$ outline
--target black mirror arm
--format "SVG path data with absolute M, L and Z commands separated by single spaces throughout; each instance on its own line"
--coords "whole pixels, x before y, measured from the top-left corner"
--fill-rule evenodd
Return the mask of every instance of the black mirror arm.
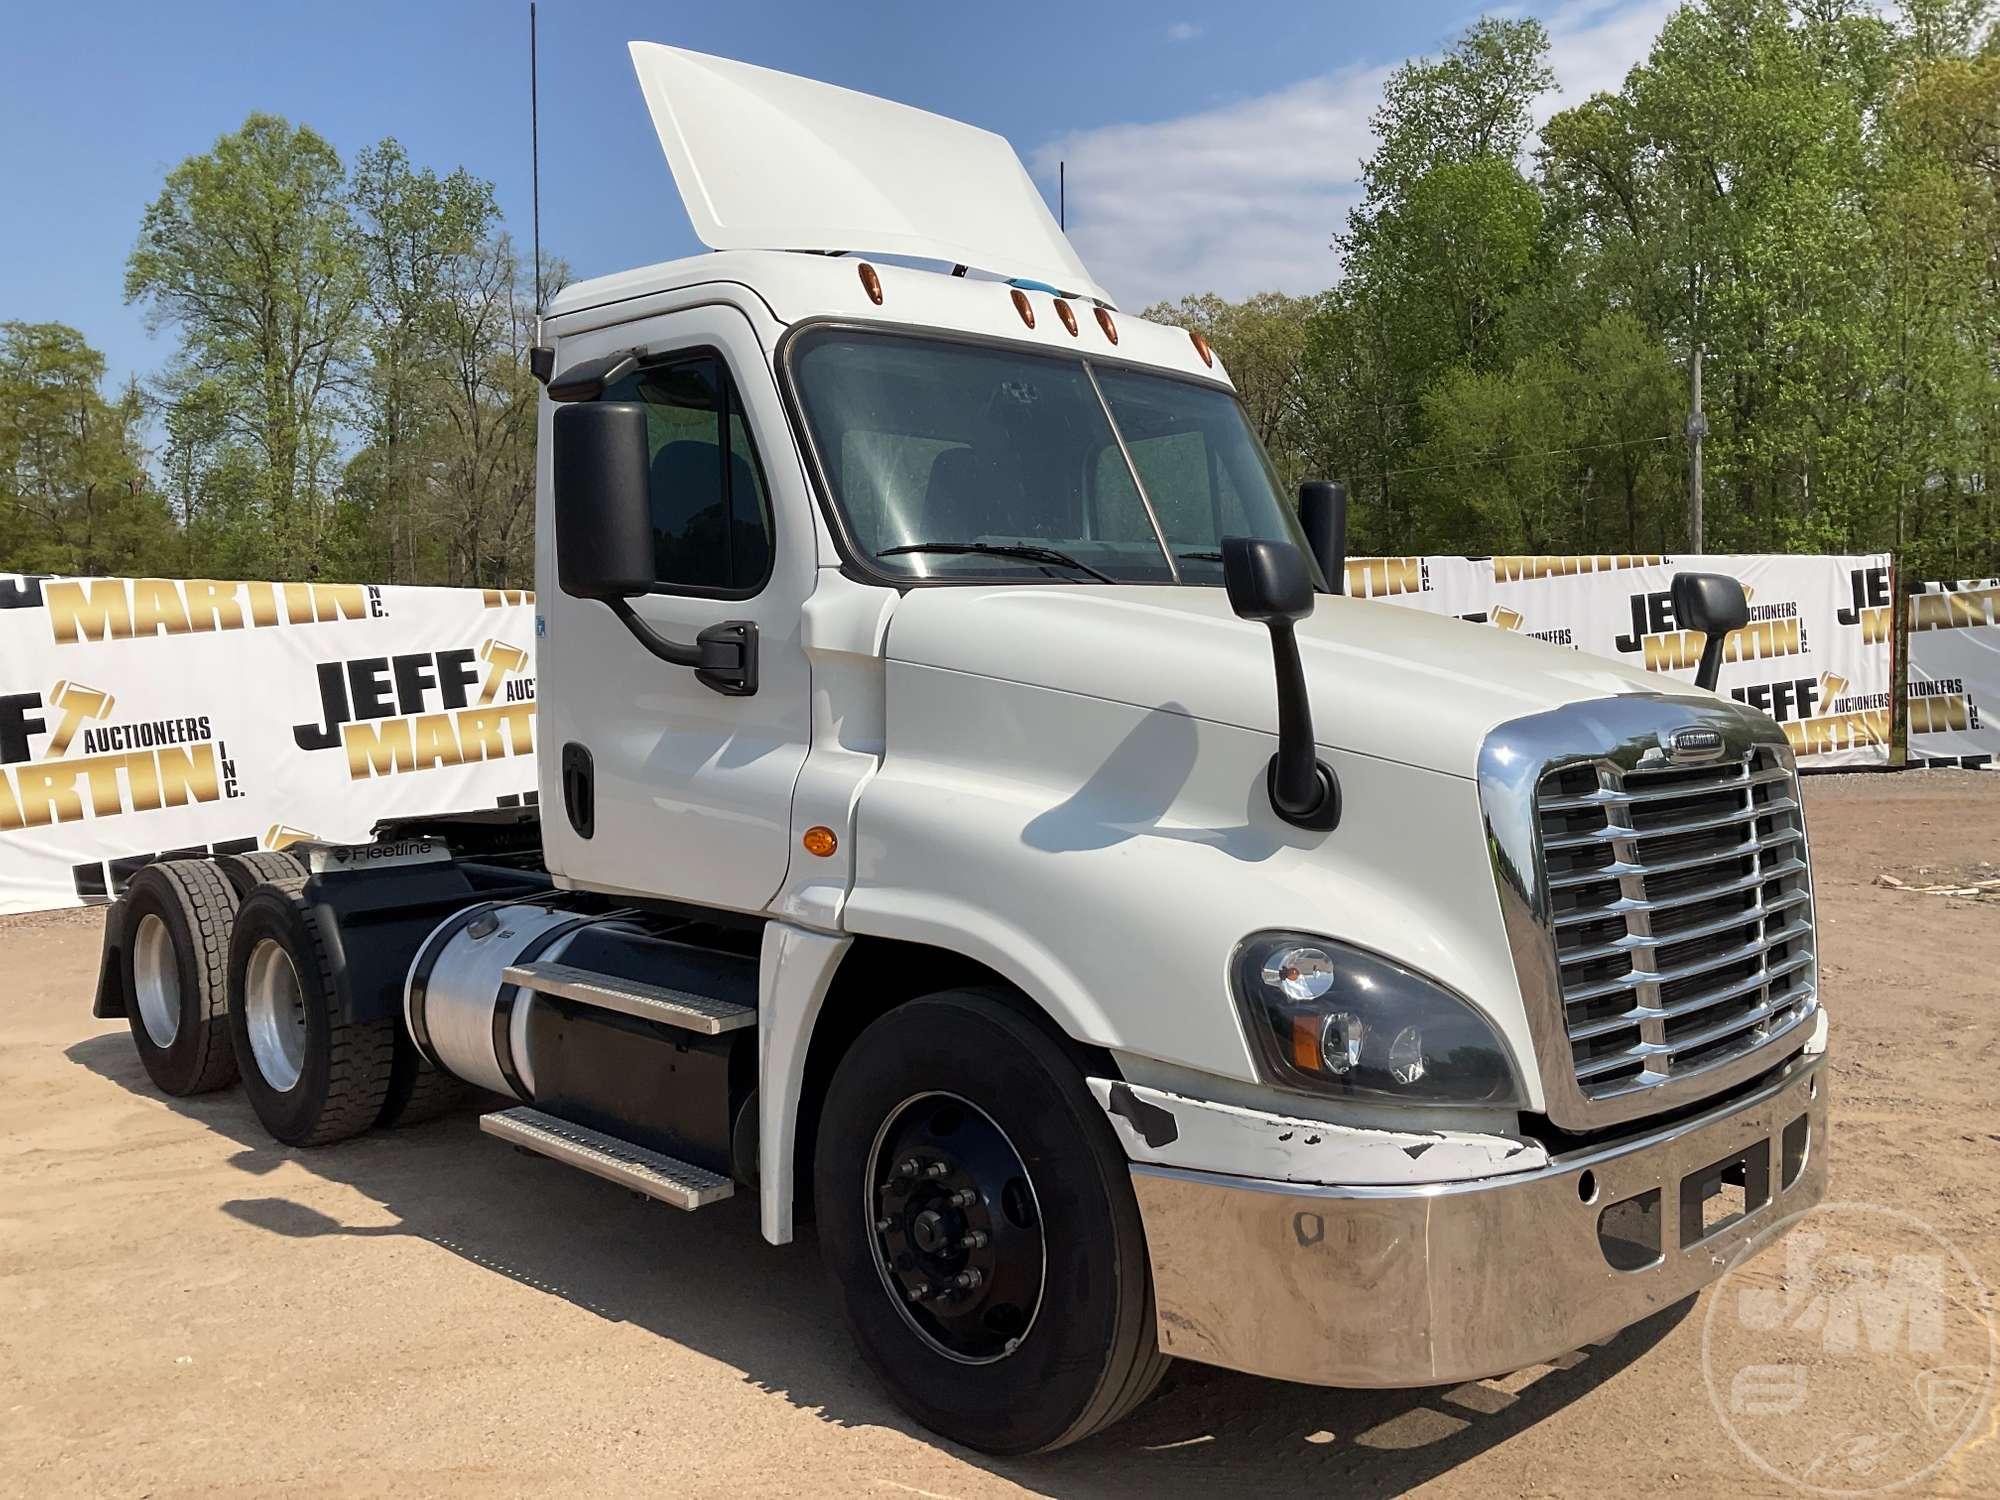
M 615 597 L 604 600 L 629 631 L 650 654 L 673 665 L 694 668 L 699 681 L 712 689 L 727 696 L 751 696 L 757 691 L 758 630 L 754 621 L 726 621 L 701 631 L 693 645 L 682 644 L 660 634 L 634 612 L 625 599 Z
M 1338 783 L 1331 769 L 1317 758 L 1309 699 L 1292 621 L 1276 617 L 1266 622 L 1271 636 L 1275 670 L 1278 711 L 1278 748 L 1267 769 L 1267 788 L 1274 812 L 1292 825 L 1317 831 L 1329 831 L 1338 825 L 1341 807 Z
M 1727 635 L 1721 632 L 1712 632 L 1706 636 L 1701 657 L 1695 675 L 1695 684 L 1702 689 L 1711 692 L 1716 691 Z

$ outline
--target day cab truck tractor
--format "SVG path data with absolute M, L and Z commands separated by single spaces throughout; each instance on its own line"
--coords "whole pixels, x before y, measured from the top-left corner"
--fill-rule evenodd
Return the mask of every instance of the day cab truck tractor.
M 1345 597 L 1339 495 L 1328 485 L 1286 497 L 1204 339 L 1127 315 L 1090 276 L 1001 138 L 903 106 L 733 62 L 635 42 L 631 56 L 704 255 L 571 285 L 545 309 L 537 525 L 539 827 L 493 813 L 382 826 L 373 845 L 311 848 L 307 867 L 176 860 L 146 868 L 111 912 L 97 1011 L 125 1015 L 153 1080 L 171 1094 L 242 1083 L 278 1141 L 318 1146 L 433 1107 L 464 1084 L 500 1097 L 484 1131 L 688 1211 L 754 1190 L 764 1238 L 783 1245 L 811 1220 L 861 1355 L 916 1421 L 973 1449 L 1014 1454 L 1067 1444 L 1130 1412 L 1175 1357 L 1326 1386 L 1415 1386 L 1489 1377 L 1554 1357 L 1686 1299 L 1825 1189 L 1827 1099 L 1806 839 L 1794 759 L 1774 722 L 1706 690 L 1743 596 L 1730 580 L 1683 574 L 1676 602 L 1714 648 L 1696 687 L 1462 621 Z

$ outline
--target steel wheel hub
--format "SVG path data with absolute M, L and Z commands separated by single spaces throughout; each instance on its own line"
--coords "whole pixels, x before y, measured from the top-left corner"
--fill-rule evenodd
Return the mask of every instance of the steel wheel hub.
M 892 1111 L 878 1132 L 866 1169 L 865 1195 L 877 1264 L 885 1289 L 908 1324 L 937 1351 L 961 1363 L 987 1363 L 1010 1355 L 1031 1327 L 1043 1296 L 1046 1254 L 1038 1203 L 1022 1159 L 1000 1127 L 978 1107 L 953 1094 L 931 1093 L 912 1097 Z
M 246 967 L 244 997 L 246 1028 L 254 1058 L 264 1080 L 278 1092 L 287 1092 L 297 1085 L 302 1072 L 307 1040 L 307 1025 L 301 986 L 290 956 L 277 941 L 267 938 L 257 942 Z
M 154 1046 L 163 1050 L 171 1047 L 177 1037 L 181 1016 L 182 1001 L 179 974 L 170 931 L 161 916 L 149 911 L 140 921 L 133 941 L 133 975 L 134 995 L 145 1032 Z

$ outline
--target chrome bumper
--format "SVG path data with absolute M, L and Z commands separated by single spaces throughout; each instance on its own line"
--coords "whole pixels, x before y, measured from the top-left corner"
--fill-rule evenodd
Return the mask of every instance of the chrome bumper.
M 1601 1339 L 1681 1300 L 1715 1280 L 1745 1245 L 1822 1199 L 1827 1176 L 1825 1054 L 1804 1056 L 1756 1093 L 1651 1135 L 1554 1159 L 1546 1168 L 1514 1176 L 1410 1188 L 1321 1187 L 1137 1165 L 1132 1170 L 1154 1275 L 1160 1347 L 1168 1354 L 1278 1378 L 1332 1386 L 1422 1386 L 1506 1374 Z M 1740 1214 L 1721 1217 L 1740 1195 Z

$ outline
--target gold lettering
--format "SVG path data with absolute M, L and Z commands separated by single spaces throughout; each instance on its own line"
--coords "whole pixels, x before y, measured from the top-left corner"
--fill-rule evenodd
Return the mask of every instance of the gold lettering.
M 133 581 L 133 636 L 154 636 L 163 632 L 169 636 L 187 634 L 190 628 L 184 601 L 178 586 L 170 580 L 154 579 L 138 579 Z
M 273 585 L 267 582 L 253 582 L 245 585 L 249 597 L 252 623 L 259 627 L 275 625 L 279 622 L 276 603 L 276 593 Z
M 311 586 L 301 583 L 286 583 L 281 586 L 285 603 L 286 620 L 292 624 L 313 623 L 315 618 Z
M 413 722 L 413 769 L 427 769 L 434 765 L 447 767 L 461 764 L 459 744 L 453 730 L 452 715 L 443 713 L 420 716 Z
M 244 624 L 243 609 L 235 598 L 237 584 L 192 578 L 185 583 L 189 621 L 196 632 L 242 629 Z
M 504 727 L 497 715 L 478 709 L 459 710 L 456 717 L 462 760 L 468 763 L 480 760 L 496 760 L 504 758 L 507 752 L 504 736 Z
M 156 752 L 161 798 L 165 806 L 180 806 L 190 801 L 201 802 L 215 801 L 219 795 L 219 778 L 213 744 L 205 743 L 184 747 L 163 747 Z
M 1919 697 L 1908 700 L 1909 730 L 1913 733 L 1933 733 L 1968 729 L 1968 718 L 1965 701 L 1962 696 L 1944 697 Z
M 1684 631 L 1645 636 L 1644 641 L 1644 663 L 1646 671 L 1670 671 L 1684 668 L 1699 661 L 1701 648 L 1706 638 L 1699 632 Z
M 352 619 L 363 619 L 367 617 L 367 598 L 365 588 L 360 585 L 316 585 L 312 586 L 314 617 L 317 621 L 326 622 L 339 618 Z
M 80 639 L 101 640 L 129 638 L 133 632 L 130 604 L 124 580 L 96 579 L 85 582 L 61 581 L 43 585 L 54 640 L 58 643 L 75 643 Z
M 83 817 L 82 803 L 76 787 L 77 764 L 45 764 L 21 768 L 19 793 L 23 826 L 30 828 L 77 820 Z
M 530 702 L 507 706 L 499 711 L 499 716 L 507 726 L 511 750 L 514 755 L 525 755 L 533 753 L 534 704 Z
M 23 827 L 19 804 L 15 793 L 11 776 L 4 768 L 0 768 L 0 831 L 13 831 Z
M 343 727 L 343 743 L 347 754 L 351 779 L 358 780 L 412 769 L 414 762 L 413 740 L 409 720 L 397 719 L 384 721 L 351 723 Z
M 93 814 L 99 818 L 118 815 L 124 811 L 124 801 L 118 774 L 128 757 L 122 754 L 88 758 L 76 763 L 74 768 L 86 777 L 90 789 Z

